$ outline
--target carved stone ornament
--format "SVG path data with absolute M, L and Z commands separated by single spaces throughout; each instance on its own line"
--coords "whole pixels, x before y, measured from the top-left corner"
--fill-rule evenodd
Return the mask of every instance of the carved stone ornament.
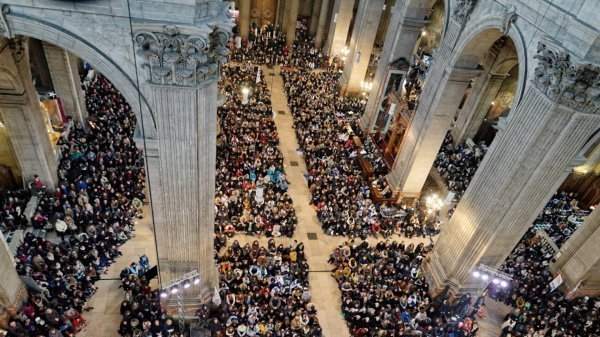
M 508 41 L 506 37 L 502 36 L 503 37 L 498 38 L 490 48 L 490 49 L 494 54 L 498 55 L 501 50 L 501 49 L 505 47 L 507 42 Z
M 549 98 L 560 104 L 562 104 L 581 112 L 594 113 L 600 113 L 600 66 L 588 63 L 579 63 L 575 64 L 570 60 L 570 56 L 566 51 L 551 47 L 541 41 L 538 45 L 537 54 L 533 57 L 538 60 L 538 65 L 535 69 L 533 84 Z
M 455 20 L 462 24 L 467 20 L 474 7 L 476 3 L 476 0 L 456 0 L 452 15 Z
M 149 62 L 143 65 L 149 69 L 150 82 L 156 84 L 182 86 L 195 86 L 207 81 L 219 79 L 219 62 L 225 62 L 229 52 L 226 46 L 232 33 L 217 26 L 210 34 L 194 35 L 181 34 L 178 28 L 172 25 L 165 25 L 160 33 L 146 30 L 141 30 L 135 33 L 135 40 L 138 45 L 138 55 L 142 56 Z
M 10 31 L 10 30 L 6 16 L 10 11 L 9 6 L 5 4 L 0 6 L 0 37 L 4 37 L 9 38 L 13 37 Z
M 518 15 L 516 13 L 516 7 L 512 4 L 510 8 L 505 8 L 503 14 L 503 21 L 502 19 L 503 25 L 503 33 L 505 36 L 510 28 L 510 27 L 517 19 Z
M 23 57 L 27 51 L 26 46 L 26 38 L 23 36 L 17 36 L 17 37 L 10 39 L 8 43 L 10 49 L 12 53 L 13 57 L 16 62 L 20 62 Z

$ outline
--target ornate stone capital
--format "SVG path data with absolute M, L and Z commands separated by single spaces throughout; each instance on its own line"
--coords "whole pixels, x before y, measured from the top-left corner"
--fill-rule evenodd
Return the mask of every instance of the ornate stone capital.
M 556 47 L 540 42 L 538 45 L 537 54 L 533 57 L 538 60 L 538 65 L 535 69 L 533 83 L 536 87 L 552 100 L 581 112 L 592 113 L 600 113 L 600 67 L 594 64 L 581 62 L 572 62 L 569 53 Z
M 452 13 L 452 18 L 462 24 L 467 20 L 473 9 L 476 3 L 476 0 L 456 0 Z
M 147 62 L 143 65 L 149 70 L 149 77 L 150 83 L 164 85 L 192 87 L 211 80 L 217 80 L 219 76 L 219 62 L 226 62 L 226 56 L 229 52 L 226 47 L 232 32 L 217 26 L 213 30 L 207 26 L 201 27 L 192 34 L 183 33 L 178 27 L 171 25 L 164 25 L 160 31 L 140 30 L 135 33 L 135 40 L 138 46 L 137 54 L 143 56 Z

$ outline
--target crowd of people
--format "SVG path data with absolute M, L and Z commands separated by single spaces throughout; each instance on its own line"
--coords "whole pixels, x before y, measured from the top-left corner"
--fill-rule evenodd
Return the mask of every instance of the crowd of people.
M 366 237 L 372 235 L 376 236 L 380 234 L 387 237 L 393 234 L 404 234 L 408 237 L 415 235 L 434 235 L 439 229 L 439 222 L 433 217 L 428 217 L 426 210 L 419 207 L 402 209 L 396 216 L 383 217 L 372 200 L 370 184 L 362 174 L 357 159 L 359 152 L 364 150 L 365 144 L 371 144 L 371 153 L 375 153 L 373 146 L 362 134 L 357 123 L 364 109 L 364 102 L 356 98 L 340 97 L 335 93 L 339 92 L 337 79 L 339 74 L 331 72 L 308 73 L 292 71 L 283 71 L 282 75 L 288 103 L 293 115 L 295 132 L 308 169 L 307 179 L 311 196 L 311 203 L 315 208 L 319 219 L 325 232 L 330 235 L 342 235 Z M 363 148 L 357 148 L 352 141 L 355 136 L 362 139 Z M 381 176 L 377 175 L 373 181 L 378 184 Z M 381 190 L 385 191 L 385 181 Z
M 422 264 L 431 246 L 408 244 L 389 240 L 372 246 L 366 241 L 357 244 L 353 241 L 343 243 L 331 254 L 330 261 L 334 266 L 333 276 L 337 281 L 342 294 L 342 313 L 349 324 L 351 335 L 356 337 L 369 336 L 449 336 L 464 337 L 475 336 L 479 328 L 471 316 L 454 313 L 467 311 L 470 301 L 459 301 L 452 307 L 446 300 L 435 304 L 429 293 L 429 286 L 422 271 Z
M 356 162 L 356 151 L 352 144 L 353 128 L 364 107 L 360 101 L 336 96 L 334 89 L 337 85 L 338 74 L 329 72 L 311 73 L 284 71 L 282 75 L 289 105 L 293 115 L 296 135 L 307 165 L 309 189 L 312 195 L 311 204 L 315 206 L 319 218 L 326 233 L 332 235 L 357 235 L 362 236 L 371 232 L 371 228 L 379 227 L 381 222 L 375 206 L 369 198 L 370 192 L 367 181 L 363 178 Z
M 217 141 L 216 194 L 215 205 L 216 209 L 215 232 L 220 234 L 218 248 L 224 244 L 222 235 L 231 235 L 236 232 L 272 236 L 284 236 L 291 237 L 297 224 L 297 219 L 290 196 L 287 192 L 288 184 L 283 165 L 283 156 L 278 147 L 279 139 L 273 116 L 269 91 L 265 83 L 263 74 L 259 66 L 246 64 L 239 66 L 229 65 L 222 68 L 221 92 L 227 96 L 227 101 L 218 111 L 220 130 Z M 242 85 L 252 89 L 251 96 L 246 104 L 242 103 L 239 95 Z
M 455 192 L 455 200 L 459 200 L 463 195 L 483 158 L 487 149 L 484 143 L 476 145 L 472 148 L 465 144 L 456 145 L 449 131 L 435 160 L 434 164 L 439 174 L 444 181 L 449 191 Z
M 31 197 L 31 192 L 25 189 L 21 189 L 19 190 L 9 190 L 2 192 L 0 190 L 0 203 L 2 207 L 0 214 L 0 229 L 4 232 L 17 229 L 21 229 L 27 226 L 28 222 L 24 212 L 26 210 L 27 204 Z
M 554 276 L 548 268 L 554 253 L 539 235 L 538 231 L 543 229 L 559 249 L 578 227 L 589 212 L 579 208 L 576 196 L 562 191 L 554 195 L 506 260 L 501 269 L 513 277 L 512 286 L 509 290 L 492 293 L 493 296 L 515 308 L 507 318 L 504 333 L 509 333 L 513 336 L 537 336 L 567 337 L 600 335 L 600 298 L 585 297 L 571 300 L 559 292 L 549 288 Z
M 121 283 L 120 287 L 124 292 L 124 296 L 120 308 L 120 313 L 122 317 L 118 332 L 121 337 L 165 337 L 170 336 L 177 330 L 172 320 L 167 317 L 160 303 L 158 291 L 151 288 L 149 284 L 150 280 L 145 275 L 149 268 L 148 258 L 144 255 L 139 258 L 139 263 L 134 262 L 120 272 Z
M 314 38 L 310 37 L 307 28 L 303 26 L 298 27 L 296 31 L 296 39 L 290 48 L 286 44 L 286 35 L 283 31 L 280 26 L 268 24 L 262 27 L 258 27 L 254 22 L 250 28 L 248 40 L 241 43 L 234 47 L 230 56 L 230 61 L 241 62 L 251 62 L 257 64 L 278 65 L 306 70 L 309 70 L 327 67 L 328 56 L 324 54 L 316 48 Z
M 308 265 L 305 257 L 303 244 L 296 241 L 286 248 L 283 244 L 276 245 L 272 237 L 267 247 L 261 246 L 257 241 L 241 246 L 236 239 L 217 260 L 220 275 L 219 298 L 212 303 L 219 306 L 211 312 L 209 326 L 212 336 L 296 336 L 317 337 L 322 335 L 316 313 L 315 305 L 311 303 L 311 294 L 308 288 Z
M 140 213 L 140 205 L 133 200 L 144 201 L 145 170 L 141 161 L 141 150 L 137 149 L 132 139 L 135 128 L 135 116 L 130 107 L 110 82 L 98 75 L 86 90 L 86 106 L 90 116 L 87 132 L 81 123 L 77 123 L 67 137 L 60 138 L 58 145 L 61 157 L 58 169 L 59 185 L 54 191 L 40 195 L 40 199 L 33 221 L 34 225 L 48 228 L 54 226 L 60 238 L 54 243 L 30 233 L 26 233 L 23 244 L 17 249 L 15 259 L 17 272 L 32 281 L 28 283 L 30 297 L 8 325 L 8 336 L 14 337 L 33 336 L 74 336 L 85 328 L 86 323 L 80 313 L 90 309 L 85 303 L 96 291 L 95 283 L 120 254 L 118 247 L 134 235 L 134 225 Z

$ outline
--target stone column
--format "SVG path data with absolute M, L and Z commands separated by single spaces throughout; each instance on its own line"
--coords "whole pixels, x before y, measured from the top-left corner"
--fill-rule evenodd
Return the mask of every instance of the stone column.
M 344 66 L 344 70 L 340 82 L 347 91 L 353 92 L 357 92 L 361 90 L 360 84 L 365 78 L 370 59 L 374 41 L 383 9 L 385 0 L 360 0 L 359 7 L 357 12 L 352 34 L 350 45 L 350 52 Z
M 434 104 L 427 106 L 420 105 L 406 133 L 397 158 L 389 175 L 388 180 L 395 190 L 400 190 L 402 198 L 417 198 L 420 193 L 445 137 L 454 118 L 455 112 L 472 78 L 479 73 L 475 70 L 470 71 L 456 70 L 447 70 L 440 82 L 432 82 L 428 84 L 436 86 L 432 89 L 438 96 Z
M 21 305 L 27 298 L 27 292 L 25 286 L 21 280 L 15 268 L 14 258 L 5 239 L 4 235 L 0 232 L 0 319 L 0 326 L 5 328 L 10 318 L 14 316 L 19 309 Z
M 334 6 L 332 12 L 332 16 L 327 39 L 324 48 L 324 52 L 332 56 L 339 55 L 346 44 L 349 30 L 353 15 L 353 11 L 355 0 L 335 0 Z
M 5 125 L 6 132 L 9 136 L 25 183 L 29 183 L 37 174 L 46 185 L 51 188 L 57 185 L 57 158 L 51 143 L 46 127 L 45 118 L 40 110 L 39 101 L 31 79 L 27 43 L 24 38 L 17 38 L 9 41 L 0 39 L 0 45 L 3 49 L 0 53 L 0 67 L 6 70 L 0 70 L 2 78 L 0 88 L 0 116 Z
M 280 0 L 280 8 L 282 12 L 282 15 L 280 19 L 280 23 L 282 28 L 282 30 L 285 34 L 287 31 L 287 24 L 289 15 L 291 0 Z
M 329 8 L 329 0 L 322 0 L 318 22 L 317 31 L 316 29 L 315 45 L 317 49 L 321 49 L 323 45 L 324 35 L 325 34 Z
M 581 283 L 578 289 L 578 295 L 598 295 L 600 292 L 600 244 L 600 208 L 596 208 L 584 221 L 581 226 L 561 248 L 557 255 L 556 261 L 550 265 L 550 269 L 554 272 L 560 273 L 569 291 Z
M 214 200 L 216 145 L 216 111 L 217 93 L 216 82 L 212 81 L 193 88 L 179 88 L 167 86 L 151 86 L 152 95 L 157 111 L 158 148 L 159 152 L 158 160 L 161 183 L 161 194 L 154 193 L 153 200 L 162 199 L 165 224 L 164 236 L 158 236 L 161 265 L 161 277 L 173 278 L 197 268 L 204 279 L 204 286 L 215 286 L 214 267 L 210 258 L 213 252 Z
M 320 21 L 320 17 L 322 12 L 322 1 L 320 0 L 313 0 L 312 7 L 310 23 L 309 30 L 310 35 L 314 37 L 317 32 L 317 28 Z
M 249 33 L 251 5 L 251 0 L 241 0 L 240 3 L 238 22 L 238 27 L 239 33 L 242 38 L 248 38 Z
M 391 171 L 387 178 L 394 190 L 400 192 L 402 198 L 414 198 L 418 196 L 439 150 L 446 132 L 449 128 L 464 93 L 471 79 L 479 75 L 481 71 L 473 70 L 477 65 L 470 65 L 473 69 L 450 69 L 448 63 L 452 56 L 452 50 L 461 33 L 462 22 L 454 17 L 449 23 L 443 39 L 433 56 L 432 64 L 427 73 L 427 79 L 411 124 L 405 134 L 399 151 Z
M 575 161 L 600 124 L 600 109 L 593 102 L 598 99 L 598 93 L 591 89 L 598 79 L 599 67 L 569 60 L 568 52 L 557 50 L 552 51 L 542 43 L 534 79 L 527 82 L 522 101 L 512 111 L 505 129 L 497 134 L 478 170 L 449 222 L 443 230 L 432 255 L 428 268 L 435 288 L 439 289 L 449 285 L 454 293 L 474 291 L 479 287 L 470 276 L 473 270 L 479 263 L 498 268 L 572 169 Z M 553 90 L 549 83 L 559 85 L 563 90 L 559 92 Z M 553 58 L 551 53 L 562 56 Z
M 289 7 L 289 12 L 287 16 L 287 21 L 284 23 L 287 25 L 286 34 L 286 45 L 291 46 L 295 40 L 296 32 L 296 28 L 299 6 L 299 0 L 286 0 L 290 2 Z
M 497 95 L 503 82 L 510 75 L 506 74 L 496 74 L 488 73 L 485 78 L 481 78 L 475 81 L 474 85 L 457 119 L 455 126 L 452 131 L 453 138 L 456 144 L 461 144 L 469 138 L 473 138 L 477 133 L 491 106 L 493 101 Z
M 153 210 L 158 212 L 155 216 L 155 222 L 161 282 L 165 282 L 197 269 L 201 277 L 201 291 L 206 291 L 217 285 L 217 277 L 213 259 L 214 197 L 216 156 L 217 82 L 219 78 L 219 65 L 229 50 L 225 48 L 231 33 L 219 27 L 211 33 L 168 26 L 136 31 L 135 36 L 139 49 L 137 54 L 148 58 L 140 60 L 141 68 L 148 69 L 147 77 L 149 81 L 147 89 L 153 102 L 157 132 L 157 139 L 153 147 L 148 146 L 148 166 Z M 164 49 L 156 48 L 159 40 Z M 210 40 L 210 50 L 205 49 Z M 163 65 L 158 69 L 153 68 L 158 64 Z M 161 62 L 149 62 L 155 59 Z M 177 41 L 185 41 L 182 45 Z
M 403 57 L 409 64 L 412 61 L 415 47 L 426 21 L 412 18 L 423 17 L 426 13 L 428 6 L 420 7 L 417 10 L 403 7 L 399 4 L 392 9 L 390 17 L 390 22 L 385 39 L 381 55 L 373 82 L 373 88 L 370 94 L 365 111 L 360 121 L 361 126 L 366 132 L 371 132 L 376 121 L 377 114 L 384 98 L 384 91 L 387 85 L 386 81 L 389 64 Z M 406 17 L 407 14 L 414 15 L 410 18 Z
M 76 57 L 65 50 L 61 48 L 47 43 L 43 43 L 43 47 L 51 77 L 55 93 L 59 97 L 66 114 L 75 120 L 84 123 L 88 115 L 86 107 L 84 93 L 81 86 L 81 82 L 78 71 L 77 61 Z

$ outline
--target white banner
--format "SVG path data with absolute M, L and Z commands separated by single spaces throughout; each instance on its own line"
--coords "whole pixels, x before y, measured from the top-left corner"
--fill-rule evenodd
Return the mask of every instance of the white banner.
M 554 291 L 557 288 L 563 283 L 563 280 L 561 274 L 558 274 L 556 278 L 554 278 L 550 284 L 550 292 Z

